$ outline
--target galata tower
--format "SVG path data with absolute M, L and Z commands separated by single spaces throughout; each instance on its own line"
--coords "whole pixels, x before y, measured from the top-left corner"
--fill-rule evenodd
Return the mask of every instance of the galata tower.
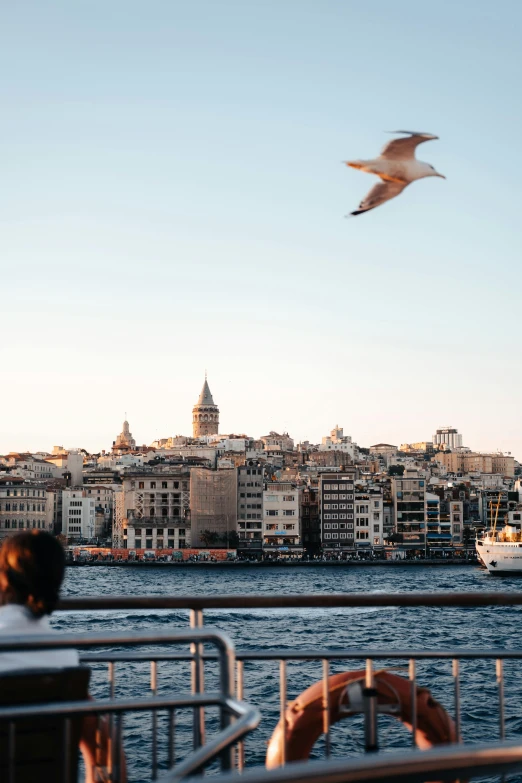
M 219 408 L 214 402 L 207 380 L 205 373 L 205 381 L 197 403 L 193 409 L 193 437 L 195 438 L 210 435 L 218 434 L 219 428 Z

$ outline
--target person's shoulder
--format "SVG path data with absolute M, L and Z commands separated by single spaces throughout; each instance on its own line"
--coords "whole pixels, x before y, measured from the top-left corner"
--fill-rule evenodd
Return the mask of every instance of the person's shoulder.
M 49 633 L 49 624 L 47 618 L 35 618 L 29 609 L 23 605 L 13 604 L 8 604 L 0 608 L 0 632 L 8 633 L 13 632 Z

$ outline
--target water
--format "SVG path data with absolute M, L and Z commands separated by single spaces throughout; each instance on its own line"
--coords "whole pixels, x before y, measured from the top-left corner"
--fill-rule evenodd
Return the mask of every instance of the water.
M 205 612 L 205 622 L 227 632 L 240 650 L 291 648 L 437 649 L 458 647 L 520 649 L 521 607 L 443 608 L 400 608 L 217 610 Z M 424 567 L 361 567 L 331 568 L 321 566 L 306 568 L 275 567 L 271 569 L 127 568 L 68 568 L 64 591 L 65 596 L 134 595 L 207 595 L 237 594 L 278 595 L 296 593 L 442 591 L 517 591 L 522 585 L 516 578 L 494 579 L 481 569 L 468 566 Z M 486 741 L 498 738 L 498 716 L 494 661 L 461 663 L 462 728 L 465 741 Z M 52 619 L 56 628 L 68 632 L 145 630 L 155 628 L 187 629 L 188 611 L 144 611 L 67 612 L 58 614 Z M 279 717 L 278 663 L 245 663 L 245 699 L 260 707 L 263 717 L 261 726 L 246 742 L 247 764 L 263 764 L 267 741 Z M 150 758 L 150 716 L 134 715 L 127 720 L 125 743 L 132 780 L 151 779 L 143 764 Z M 450 713 L 453 709 L 453 690 L 450 662 L 418 663 L 418 684 L 428 687 Z M 505 662 L 507 738 L 516 738 L 522 728 L 522 678 L 519 663 Z M 147 664 L 136 663 L 118 665 L 118 695 L 141 696 L 146 694 L 149 668 Z M 333 728 L 333 754 L 353 754 L 361 752 L 362 734 L 360 717 L 348 719 Z M 189 663 L 168 663 L 159 666 L 159 693 L 166 695 L 189 690 Z M 295 662 L 288 666 L 288 699 L 292 699 L 321 676 L 321 662 Z M 389 749 L 410 746 L 409 735 L 395 719 L 382 717 L 383 739 Z M 179 714 L 177 743 L 180 757 L 188 750 L 190 738 L 189 714 Z M 106 666 L 94 666 L 92 689 L 93 696 L 107 695 Z M 361 668 L 360 662 L 332 663 L 332 672 Z M 211 689 L 215 680 L 215 667 L 208 665 L 207 686 Z M 210 710 L 207 723 L 209 732 L 216 729 L 215 715 Z M 166 757 L 165 743 L 162 737 L 160 760 Z M 317 757 L 322 753 L 321 740 L 313 751 Z

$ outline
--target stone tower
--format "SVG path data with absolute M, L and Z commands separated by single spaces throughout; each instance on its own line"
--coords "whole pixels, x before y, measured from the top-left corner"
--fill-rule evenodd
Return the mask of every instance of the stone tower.
M 219 428 L 219 411 L 218 407 L 214 402 L 207 380 L 205 373 L 205 381 L 197 403 L 193 409 L 193 437 L 197 438 L 202 436 L 218 434 Z

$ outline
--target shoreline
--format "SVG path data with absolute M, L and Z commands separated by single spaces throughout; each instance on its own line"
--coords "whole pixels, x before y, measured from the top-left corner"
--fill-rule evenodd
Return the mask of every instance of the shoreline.
M 228 569 L 249 568 L 255 569 L 280 567 L 287 568 L 306 568 L 325 567 L 329 568 L 392 567 L 422 567 L 469 566 L 480 568 L 480 564 L 476 561 L 460 559 L 428 559 L 422 560 L 327 561 L 313 561 L 309 562 L 295 561 L 263 561 L 257 562 L 241 561 L 193 562 L 187 561 L 179 562 L 173 561 L 169 562 L 157 561 L 146 562 L 140 561 L 98 561 L 81 563 L 77 562 L 67 563 L 67 567 L 163 568 L 224 568 Z

